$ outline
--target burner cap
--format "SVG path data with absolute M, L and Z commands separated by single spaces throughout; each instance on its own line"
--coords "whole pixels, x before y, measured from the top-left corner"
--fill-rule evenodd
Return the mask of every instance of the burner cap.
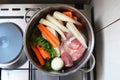
M 12 61 L 17 58 L 17 57 L 21 51 L 22 50 L 23 42 L 22 33 L 19 27 L 13 23 L 0 23 L 0 63 L 7 63 L 11 61 Z

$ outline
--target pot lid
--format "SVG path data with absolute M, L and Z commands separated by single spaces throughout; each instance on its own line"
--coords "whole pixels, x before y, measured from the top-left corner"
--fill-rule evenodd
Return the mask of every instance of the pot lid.
M 15 59 L 19 54 L 22 48 L 23 43 L 22 34 L 22 33 L 18 26 L 12 23 L 0 23 L 0 63 L 7 63 Z

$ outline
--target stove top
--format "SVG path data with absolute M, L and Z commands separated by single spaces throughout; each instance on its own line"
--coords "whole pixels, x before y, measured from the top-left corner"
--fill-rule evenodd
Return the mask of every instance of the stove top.
M 29 60 L 27 60 L 27 62 L 23 65 L 20 67 L 14 69 L 4 68 L 1 69 L 1 80 L 49 80 L 47 79 L 52 80 L 94 80 L 94 71 L 88 72 L 90 73 L 85 73 L 81 71 L 77 71 L 76 73 L 68 75 L 68 76 L 61 77 L 59 76 L 53 77 L 55 76 L 50 76 L 46 75 L 38 70 L 35 66 L 31 64 Z M 27 26 L 27 22 L 25 20 L 25 13 L 31 8 L 40 8 L 40 9 L 44 8 L 48 6 L 54 5 L 58 5 L 56 4 L 1 4 L 0 7 L 0 23 L 7 22 L 11 22 L 17 24 L 22 30 L 24 35 L 25 31 L 25 30 Z M 89 5 L 80 5 L 68 4 L 75 7 L 81 11 L 88 19 L 91 23 L 91 6 Z M 84 69 L 85 68 L 87 68 L 91 65 L 92 61 L 91 58 L 86 65 L 85 63 Z M 31 11 L 30 14 L 29 14 L 26 16 L 28 21 L 35 12 L 33 11 Z

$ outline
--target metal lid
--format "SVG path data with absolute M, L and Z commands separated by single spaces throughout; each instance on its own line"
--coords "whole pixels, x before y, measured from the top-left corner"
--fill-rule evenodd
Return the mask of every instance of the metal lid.
M 21 31 L 18 26 L 12 23 L 0 23 L 0 64 L 3 63 L 8 63 L 12 61 L 17 58 L 17 57 L 21 51 L 23 44 L 22 34 Z

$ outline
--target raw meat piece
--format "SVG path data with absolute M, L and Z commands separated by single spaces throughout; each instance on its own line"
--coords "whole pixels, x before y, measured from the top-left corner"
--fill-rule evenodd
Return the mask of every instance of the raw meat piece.
M 63 54 L 62 52 L 61 58 L 62 56 L 62 60 L 63 60 L 66 67 L 71 67 L 73 65 L 73 61 L 71 57 L 68 53 L 64 52 Z
M 61 57 L 64 62 L 65 66 L 67 67 L 71 67 L 73 65 L 73 61 L 71 56 L 66 52 L 65 53 L 64 47 L 61 46 L 60 50 L 61 52 Z
M 62 43 L 61 47 L 63 47 L 62 50 L 62 52 L 66 52 L 63 54 L 67 54 L 63 56 L 66 56 L 66 58 L 70 56 L 67 55 L 70 55 L 72 59 L 72 61 L 76 61 L 76 60 L 80 59 L 80 58 L 83 54 L 86 48 L 84 47 L 83 46 L 80 41 L 76 38 L 70 33 L 66 34 L 68 33 L 65 34 L 67 38 L 67 40 L 62 41 Z M 69 60 L 69 62 L 70 62 L 70 61 Z

